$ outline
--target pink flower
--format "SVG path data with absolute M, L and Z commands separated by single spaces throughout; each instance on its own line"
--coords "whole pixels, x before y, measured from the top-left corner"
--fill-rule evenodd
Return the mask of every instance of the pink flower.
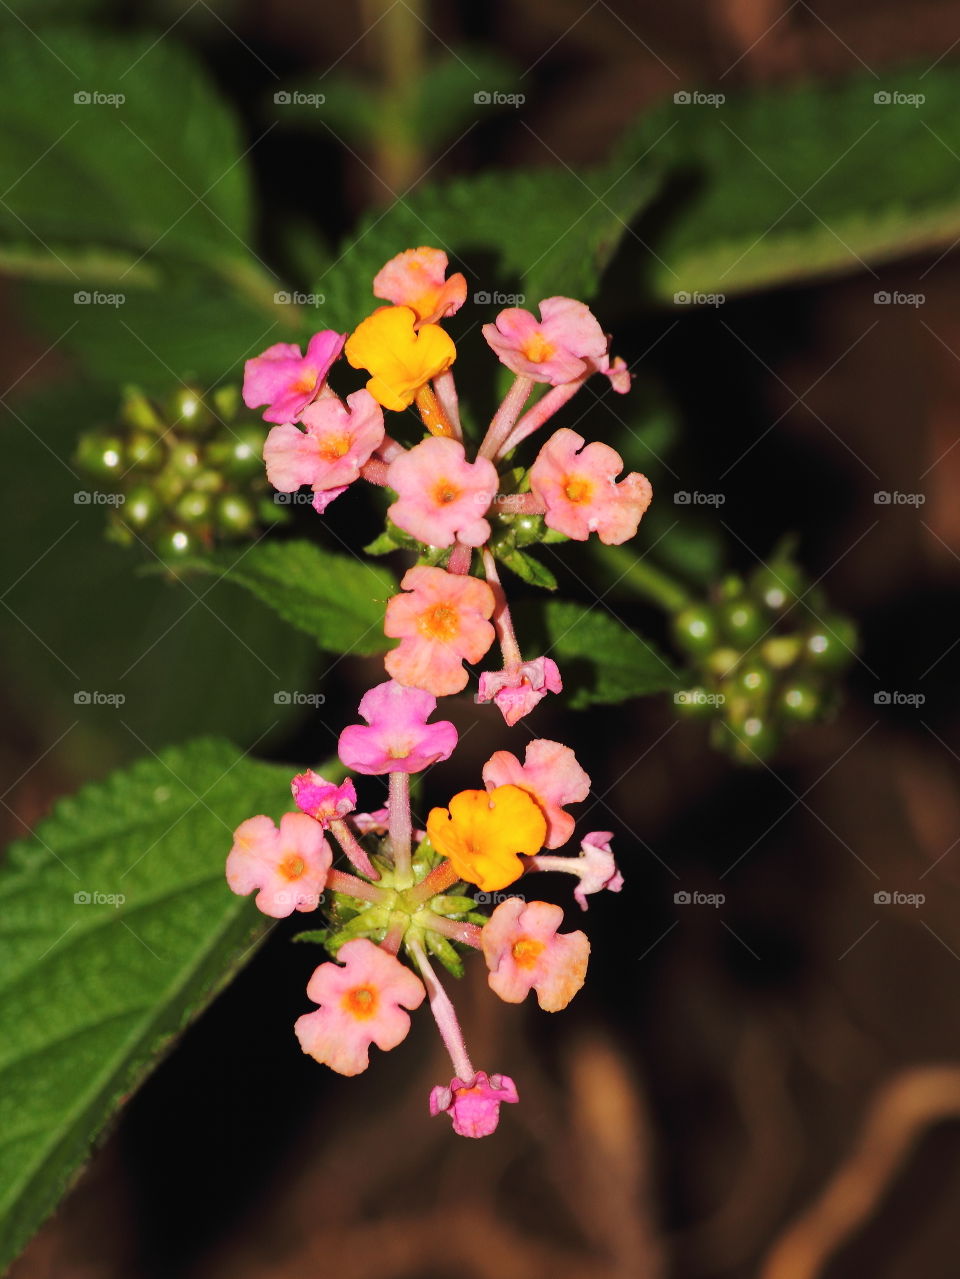
M 611 847 L 612 832 L 590 832 L 583 837 L 580 856 L 575 860 L 579 870 L 580 881 L 574 892 L 574 896 L 583 911 L 588 909 L 587 896 L 603 890 L 621 892 L 624 882 L 623 877 L 617 867 Z
M 387 834 L 389 822 L 389 809 L 387 805 L 377 810 L 361 813 L 355 813 L 352 819 L 352 823 L 357 832 L 362 835 L 371 834 L 381 836 Z
M 392 955 L 365 938 L 345 942 L 337 954 L 344 964 L 325 962 L 315 970 L 307 986 L 307 994 L 320 1008 L 297 1019 L 295 1032 L 304 1052 L 341 1074 L 351 1076 L 361 1073 L 369 1064 L 369 1046 L 372 1042 L 385 1051 L 396 1047 L 407 1035 L 411 1021 L 405 1009 L 414 1010 L 423 1002 L 425 991 L 419 979 Z
M 585 540 L 595 531 L 606 545 L 619 545 L 635 535 L 638 525 L 652 498 L 652 487 L 644 475 L 632 472 L 616 483 L 624 464 L 619 454 L 605 443 L 595 442 L 585 446 L 584 438 L 568 428 L 560 428 L 543 446 L 529 473 L 531 490 L 546 507 L 545 521 L 548 526 L 576 540 Z
M 625 394 L 630 391 L 633 378 L 625 361 L 619 355 L 611 362 L 607 361 L 605 367 L 602 361 L 600 371 L 607 376 L 614 391 L 620 394 Z
M 309 911 L 318 906 L 332 860 L 332 852 L 317 821 L 301 813 L 287 813 L 281 818 L 279 829 L 269 817 L 261 815 L 246 820 L 234 832 L 234 843 L 226 862 L 226 876 L 229 887 L 237 894 L 245 895 L 259 888 L 256 904 L 261 912 L 274 918 L 288 917 L 294 910 Z
M 291 783 L 291 790 L 295 804 L 300 810 L 321 823 L 324 828 L 328 827 L 331 821 L 340 819 L 355 808 L 357 798 L 353 781 L 348 778 L 340 785 L 327 782 L 323 777 L 311 770 L 307 771 L 294 777 Z
M 507 725 L 512 726 L 531 711 L 549 692 L 560 693 L 563 687 L 559 669 L 552 659 L 541 657 L 521 664 L 516 668 L 482 673 L 479 680 L 478 702 L 493 701 L 500 710 Z
M 418 688 L 405 687 L 389 679 L 369 690 L 359 703 L 359 713 L 369 726 L 350 725 L 340 735 L 338 747 L 340 758 L 347 767 L 364 774 L 419 771 L 438 761 L 448 759 L 457 744 L 457 731 L 451 722 L 443 720 L 429 725 L 426 720 L 436 709 L 436 697 Z
M 422 542 L 439 547 L 451 546 L 458 539 L 468 546 L 479 547 L 490 538 L 490 525 L 484 517 L 497 491 L 499 481 L 496 469 L 487 458 L 467 461 L 463 444 L 453 438 L 426 438 L 392 461 L 387 472 L 387 484 L 397 492 L 399 500 L 389 507 L 388 515 L 397 526 Z
M 537 901 L 526 903 L 514 896 L 497 906 L 481 933 L 482 948 L 490 974 L 488 984 L 505 1002 L 520 1003 L 533 988 L 542 1009 L 553 1012 L 565 1007 L 584 983 L 590 950 L 589 940 L 582 931 L 559 935 L 557 931 L 563 920 L 563 912 L 559 906 Z
M 426 690 L 438 696 L 456 693 L 465 688 L 468 676 L 462 662 L 478 663 L 493 643 L 495 632 L 489 620 L 495 608 L 494 594 L 488 584 L 473 577 L 450 574 L 437 567 L 416 566 L 407 572 L 401 582 L 404 593 L 391 598 L 387 605 L 384 628 L 387 637 L 400 639 L 401 643 L 386 655 L 385 664 L 388 672 L 399 682 Z
M 467 287 L 465 277 L 458 272 L 445 280 L 448 263 L 447 255 L 443 251 L 427 247 L 405 250 L 393 258 L 376 274 L 373 283 L 374 296 L 413 310 L 417 318 L 416 327 L 449 317 L 459 310 L 466 298 Z
M 577 761 L 574 753 L 568 746 L 546 739 L 536 739 L 527 744 L 523 766 L 511 752 L 496 751 L 484 766 L 482 776 L 488 791 L 503 785 L 515 785 L 525 790 L 537 801 L 547 821 L 546 848 L 557 848 L 567 842 L 575 826 L 574 818 L 564 811 L 563 805 L 584 800 L 590 792 L 590 778 Z
M 297 344 L 275 343 L 259 356 L 246 362 L 243 386 L 243 400 L 248 409 L 267 405 L 263 417 L 266 421 L 280 423 L 296 422 L 305 408 L 322 390 L 328 371 L 342 351 L 347 335 L 325 330 L 311 337 L 304 356 Z
M 263 453 L 268 481 L 280 492 L 292 492 L 305 484 L 310 485 L 326 505 L 359 476 L 361 468 L 383 441 L 385 431 L 381 407 L 366 390 L 359 390 L 347 396 L 347 407 L 334 395 L 325 395 L 303 409 L 300 420 L 304 430 L 289 422 L 272 428 L 265 441 Z
M 519 308 L 509 308 L 500 312 L 495 323 L 483 326 L 484 336 L 501 361 L 516 374 L 555 385 L 572 382 L 600 368 L 602 361 L 607 360 L 608 341 L 599 324 L 586 305 L 566 297 L 551 297 L 540 303 L 541 321 L 530 312 Z
M 469 1084 L 454 1076 L 449 1087 L 438 1085 L 430 1093 L 430 1112 L 433 1117 L 442 1112 L 450 1115 L 455 1133 L 464 1137 L 479 1138 L 492 1134 L 498 1126 L 500 1104 L 519 1102 L 516 1085 L 510 1077 L 495 1074 L 491 1076 L 480 1070 Z

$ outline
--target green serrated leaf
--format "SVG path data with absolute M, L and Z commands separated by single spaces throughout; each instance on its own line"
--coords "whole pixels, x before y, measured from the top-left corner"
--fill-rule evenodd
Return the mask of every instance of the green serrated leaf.
M 5 1268 L 56 1203 L 114 1110 L 142 1079 L 173 1038 L 249 957 L 269 924 L 249 900 L 231 895 L 224 881 L 224 864 L 234 827 L 254 812 L 278 815 L 288 806 L 288 770 L 247 760 L 225 741 L 202 740 L 142 761 L 58 804 L 33 837 L 14 845 L 0 877 L 0 967 L 3 989 L 0 1047 L 0 1269 Z
M 550 569 L 529 553 L 516 547 L 499 549 L 496 557 L 514 573 L 528 583 L 543 589 L 552 591 L 557 589 L 557 579 Z
M 382 633 L 385 602 L 397 591 L 396 579 L 386 568 L 323 549 L 307 541 L 263 541 L 240 553 L 230 550 L 192 558 L 183 565 L 185 570 L 217 575 L 248 590 L 287 621 L 310 636 L 326 651 L 366 655 L 382 652 L 391 645 Z
M 558 663 L 564 683 L 564 702 L 574 710 L 600 703 L 618 703 L 632 698 L 674 689 L 680 686 L 680 675 L 654 645 L 615 617 L 601 604 L 591 607 L 564 600 L 548 600 L 542 603 L 522 602 L 515 611 L 522 647 L 525 653 L 550 655 Z
M 654 257 L 643 251 L 642 268 L 656 296 L 672 300 L 677 293 L 726 294 L 838 272 L 861 272 L 866 265 L 951 244 L 960 234 L 960 200 L 956 180 L 956 155 L 960 150 L 960 70 L 946 63 L 939 66 L 898 67 L 878 79 L 871 71 L 834 82 L 815 81 L 798 87 L 764 87 L 729 95 L 720 106 L 669 101 L 646 116 L 617 149 L 621 168 L 645 154 L 666 177 L 660 233 L 653 239 Z M 919 91 L 925 99 L 920 105 L 875 100 L 876 94 Z
M 602 166 L 578 174 L 561 168 L 487 173 L 424 187 L 383 213 L 369 214 L 342 247 L 336 270 L 324 274 L 315 287 L 327 297 L 326 322 L 336 327 L 352 328 L 374 308 L 370 282 L 386 260 L 403 250 L 427 242 L 456 256 L 467 277 L 469 294 L 464 312 L 471 325 L 493 317 L 504 304 L 500 295 L 516 290 L 528 307 L 554 293 L 588 299 L 596 291 L 602 273 L 632 218 L 653 197 L 658 180 L 643 166 L 636 165 L 626 172 Z M 477 251 L 496 253 L 495 274 L 480 273 L 471 264 Z

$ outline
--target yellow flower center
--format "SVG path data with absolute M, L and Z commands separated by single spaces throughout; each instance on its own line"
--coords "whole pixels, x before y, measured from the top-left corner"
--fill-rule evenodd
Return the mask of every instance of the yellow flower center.
M 306 868 L 304 860 L 302 857 L 296 854 L 290 854 L 281 861 L 278 868 L 280 872 L 287 880 L 292 881 L 300 878 L 303 874 Z
M 316 385 L 317 379 L 315 373 L 309 372 L 303 374 L 298 380 L 293 383 L 292 389 L 302 393 L 307 393 L 313 391 Z
M 317 452 L 319 457 L 326 461 L 335 461 L 343 457 L 350 450 L 351 440 L 347 434 L 327 435 L 318 446 Z
M 451 641 L 459 632 L 459 614 L 455 607 L 447 603 L 438 603 L 425 611 L 418 617 L 418 628 L 425 637 L 443 642 Z
M 564 486 L 564 492 L 569 501 L 575 504 L 581 504 L 589 501 L 593 492 L 593 485 L 586 479 L 574 477 L 568 477 Z
M 512 955 L 515 962 L 520 968 L 530 968 L 534 966 L 538 958 L 545 948 L 544 943 L 533 938 L 521 937 L 512 945 Z
M 550 359 L 556 351 L 555 346 L 546 339 L 541 332 L 537 331 L 523 344 L 521 350 L 525 359 L 534 364 L 544 362 Z
M 347 991 L 342 998 L 341 1005 L 346 1012 L 359 1020 L 368 1020 L 376 1014 L 379 1001 L 377 991 L 369 986 L 360 986 Z
M 436 503 L 440 505 L 446 505 L 454 502 L 462 496 L 462 490 L 447 479 L 440 479 L 433 488 L 433 498 Z

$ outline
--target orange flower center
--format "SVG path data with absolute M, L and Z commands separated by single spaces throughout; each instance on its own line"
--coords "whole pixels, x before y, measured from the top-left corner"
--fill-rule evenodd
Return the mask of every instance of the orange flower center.
M 433 497 L 435 502 L 441 505 L 447 505 L 457 500 L 462 494 L 462 490 L 450 481 L 445 479 L 440 479 L 436 484 L 433 490 Z
M 302 857 L 296 854 L 291 854 L 282 860 L 279 866 L 280 873 L 288 880 L 292 881 L 300 878 L 303 874 L 306 868 L 304 860 Z
M 575 504 L 581 504 L 589 500 L 593 491 L 593 486 L 588 480 L 574 477 L 568 477 L 564 486 L 564 492 L 569 501 Z
M 454 638 L 459 630 L 459 615 L 455 607 L 448 603 L 438 603 L 419 615 L 418 628 L 425 637 L 440 641 L 448 641 Z
M 344 1010 L 359 1020 L 367 1020 L 375 1015 L 379 1001 L 377 990 L 369 986 L 358 986 L 345 993 L 341 1002 Z
M 306 372 L 297 381 L 293 383 L 293 389 L 299 392 L 306 393 L 313 391 L 316 385 L 317 378 L 313 372 Z
M 534 364 L 545 362 L 553 356 L 556 348 L 538 331 L 531 336 L 523 345 L 521 349 L 525 359 Z
M 327 436 L 319 445 L 317 451 L 320 458 L 326 461 L 335 461 L 342 457 L 349 451 L 351 444 L 349 437 L 345 434 Z
M 544 943 L 530 937 L 521 937 L 512 945 L 512 955 L 515 962 L 521 968 L 532 968 L 544 949 Z

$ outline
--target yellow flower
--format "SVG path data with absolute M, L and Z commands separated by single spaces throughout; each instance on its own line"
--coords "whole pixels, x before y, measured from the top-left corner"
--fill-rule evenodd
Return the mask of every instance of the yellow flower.
M 352 367 L 366 369 L 371 375 L 366 389 L 385 408 L 399 412 L 409 406 L 430 380 L 449 369 L 457 355 L 454 343 L 440 325 L 424 324 L 415 332 L 416 313 L 409 307 L 393 306 L 379 309 L 361 323 L 347 341 L 343 351 Z
M 535 855 L 543 846 L 546 835 L 546 821 L 540 808 L 527 792 L 517 786 L 508 784 L 489 791 L 475 790 L 462 791 L 451 799 L 448 809 L 434 808 L 428 816 L 427 831 L 434 848 L 448 858 L 461 878 L 477 885 L 485 892 L 497 891 L 514 882 L 523 872 L 520 854 Z

